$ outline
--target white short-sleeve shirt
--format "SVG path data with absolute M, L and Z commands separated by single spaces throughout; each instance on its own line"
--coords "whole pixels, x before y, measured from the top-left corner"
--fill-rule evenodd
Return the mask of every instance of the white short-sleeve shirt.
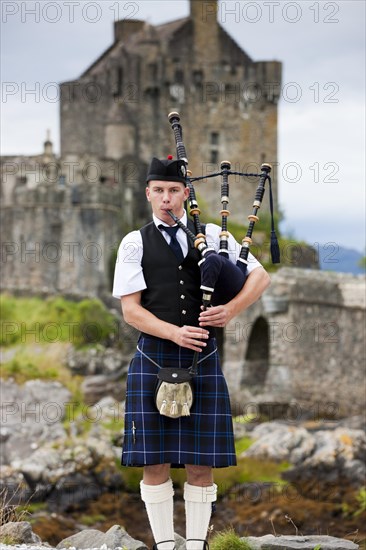
M 143 246 L 141 232 L 137 230 L 129 233 L 124 237 L 119 247 L 115 268 L 113 288 L 113 295 L 115 298 L 141 291 L 147 288 L 142 268 Z M 208 246 L 213 247 L 218 253 L 219 247 L 221 228 L 215 224 L 209 223 L 206 226 L 206 239 Z M 231 234 L 228 240 L 229 260 L 235 264 L 240 254 L 241 246 L 237 242 Z M 179 229 L 177 232 L 176 237 L 182 249 L 184 257 L 188 254 L 187 236 L 183 230 Z M 247 271 L 248 274 L 258 267 L 262 267 L 262 265 L 249 251 Z M 157 227 L 166 224 L 153 215 L 153 221 Z M 171 237 L 166 232 L 161 232 L 169 245 Z M 187 215 L 185 211 L 181 221 L 186 225 L 187 223 Z

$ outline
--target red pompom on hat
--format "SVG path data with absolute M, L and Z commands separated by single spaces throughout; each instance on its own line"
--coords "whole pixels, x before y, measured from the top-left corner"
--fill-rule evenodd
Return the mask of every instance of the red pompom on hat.
M 173 158 L 173 156 L 172 155 L 168 155 L 167 158 L 168 160 L 172 160 Z

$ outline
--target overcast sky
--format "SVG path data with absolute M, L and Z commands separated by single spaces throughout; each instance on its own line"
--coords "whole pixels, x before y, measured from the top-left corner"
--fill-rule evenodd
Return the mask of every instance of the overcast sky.
M 279 200 L 286 219 L 281 227 L 283 231 L 316 246 L 332 243 L 365 252 L 365 1 L 224 1 L 220 0 L 219 21 L 225 29 L 255 61 L 276 59 L 283 63 L 282 97 L 279 106 Z M 1 154 L 37 154 L 42 150 L 46 129 L 50 129 L 55 151 L 59 153 L 59 111 L 57 83 L 75 79 L 113 42 L 113 20 L 127 18 L 138 18 L 156 24 L 186 16 L 189 12 L 189 0 L 84 1 L 80 0 L 19 2 L 2 0 L 1 5 L 1 66 L 2 88 L 1 111 L 2 121 Z

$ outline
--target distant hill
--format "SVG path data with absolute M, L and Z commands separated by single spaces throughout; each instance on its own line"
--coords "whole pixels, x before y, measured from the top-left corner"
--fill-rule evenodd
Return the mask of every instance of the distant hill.
M 334 243 L 329 243 L 318 246 L 320 269 L 323 270 L 352 273 L 353 275 L 365 274 L 365 269 L 360 267 L 358 264 L 363 256 L 363 254 L 356 250 L 342 247 L 339 246 Z

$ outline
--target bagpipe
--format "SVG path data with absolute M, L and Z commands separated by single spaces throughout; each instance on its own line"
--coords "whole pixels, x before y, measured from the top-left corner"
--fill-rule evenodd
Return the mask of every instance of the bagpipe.
M 185 163 L 186 185 L 189 190 L 189 200 L 190 214 L 193 219 L 195 234 L 171 211 L 168 211 L 173 220 L 188 236 L 193 242 L 201 257 L 199 264 L 201 275 L 202 302 L 204 310 L 211 306 L 225 304 L 235 297 L 243 287 L 248 276 L 247 272 L 249 248 L 252 243 L 252 235 L 255 223 L 259 220 L 257 214 L 262 202 L 265 190 L 265 182 L 269 182 L 270 192 L 271 226 L 271 254 L 273 263 L 279 263 L 280 257 L 277 239 L 274 228 L 272 187 L 270 178 L 271 166 L 265 163 L 261 165 L 261 174 L 251 174 L 231 171 L 231 162 L 227 161 L 220 162 L 221 171 L 201 177 L 192 178 L 192 173 L 187 169 L 188 161 L 183 139 L 179 113 L 173 111 L 168 117 L 175 136 L 177 158 Z M 172 368 L 160 369 L 155 395 L 155 404 L 160 413 L 171 418 L 178 418 L 182 416 L 189 416 L 194 397 L 192 381 L 198 372 L 198 359 L 199 353 L 195 351 L 193 357 L 192 364 L 188 369 Z M 244 177 L 258 177 L 259 181 L 253 204 L 253 212 L 249 216 L 249 225 L 246 235 L 243 239 L 240 254 L 236 264 L 230 261 L 228 241 L 230 234 L 228 233 L 229 175 L 238 175 Z M 199 219 L 200 211 L 197 201 L 193 182 L 221 175 L 221 221 L 220 244 L 218 253 L 208 245 Z
M 200 252 L 201 258 L 199 265 L 201 273 L 201 289 L 204 293 L 202 298 L 204 309 L 210 306 L 226 304 L 236 296 L 244 286 L 248 275 L 247 271 L 249 250 L 252 240 L 252 236 L 255 223 L 259 221 L 258 212 L 261 206 L 265 191 L 265 183 L 269 182 L 271 221 L 271 238 L 270 247 L 272 263 L 280 263 L 280 252 L 274 226 L 272 184 L 270 173 L 272 168 L 270 164 L 262 163 L 260 174 L 232 171 L 230 161 L 221 161 L 220 172 L 210 174 L 200 177 L 192 177 L 192 173 L 188 169 L 188 160 L 183 140 L 183 135 L 179 112 L 171 112 L 168 116 L 174 134 L 178 159 L 184 161 L 186 168 L 186 184 L 189 190 L 189 212 L 193 219 L 195 234 L 170 211 L 170 215 L 175 222 L 188 236 L 193 242 L 196 249 Z M 254 200 L 252 213 L 248 216 L 249 224 L 246 234 L 242 241 L 242 245 L 239 257 L 235 264 L 229 260 L 228 245 L 229 234 L 228 230 L 229 204 L 229 179 L 231 175 L 259 178 Z M 220 211 L 221 221 L 220 244 L 218 253 L 208 245 L 200 221 L 200 212 L 193 183 L 202 180 L 221 176 L 221 201 L 222 207 Z

